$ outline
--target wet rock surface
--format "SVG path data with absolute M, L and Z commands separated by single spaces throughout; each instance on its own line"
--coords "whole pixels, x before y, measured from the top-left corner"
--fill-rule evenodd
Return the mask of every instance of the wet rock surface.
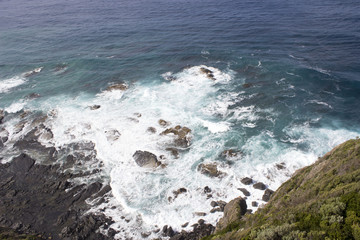
M 106 90 L 107 91 L 113 91 L 117 90 L 124 91 L 128 89 L 127 85 L 126 85 L 123 83 L 116 83 L 118 84 L 113 84 L 107 87 Z
M 156 155 L 150 152 L 146 151 L 141 151 L 139 150 L 134 153 L 133 157 L 136 163 L 141 167 L 151 168 L 155 168 L 161 165 L 161 164 L 160 160 L 159 162 Z
M 210 177 L 218 177 L 220 178 L 225 176 L 225 173 L 219 171 L 216 163 L 210 163 L 206 164 L 201 164 L 198 166 L 198 170 L 203 174 Z
M 210 224 L 206 224 L 204 220 L 202 219 L 200 219 L 197 224 L 194 224 L 193 226 L 193 230 L 189 232 L 183 231 L 179 233 L 177 233 L 169 239 L 172 240 L 197 240 L 202 238 L 208 236 L 214 232 L 215 228 L 214 226 Z
M 69 173 L 61 173 L 59 165 L 47 165 L 37 164 L 36 161 L 25 154 L 20 154 L 10 162 L 5 164 L 0 164 L 0 207 L 0 227 L 12 229 L 19 233 L 34 234 L 40 235 L 46 238 L 57 239 L 109 239 L 109 237 L 97 232 L 101 226 L 111 224 L 112 220 L 100 214 L 85 214 L 89 207 L 85 201 L 89 199 L 94 199 L 102 196 L 112 189 L 108 186 L 104 186 L 98 182 L 94 182 L 89 185 L 75 185 L 70 181 L 73 175 Z

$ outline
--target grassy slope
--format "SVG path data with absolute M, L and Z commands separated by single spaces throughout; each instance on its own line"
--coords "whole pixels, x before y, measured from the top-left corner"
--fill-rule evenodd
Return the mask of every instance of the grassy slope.
M 360 139 L 350 140 L 340 145 L 327 154 L 312 165 L 299 170 L 295 173 L 293 177 L 282 185 L 274 194 L 269 202 L 264 208 L 260 209 L 254 214 L 246 215 L 229 225 L 226 229 L 211 236 L 206 237 L 205 239 L 305 239 L 353 239 L 360 240 Z

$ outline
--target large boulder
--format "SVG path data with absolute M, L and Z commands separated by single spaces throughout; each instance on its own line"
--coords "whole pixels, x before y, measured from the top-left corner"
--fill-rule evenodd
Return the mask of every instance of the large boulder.
M 238 220 L 240 216 L 244 215 L 245 214 L 247 210 L 247 206 L 246 201 L 241 197 L 239 197 L 232 200 L 228 203 L 225 206 L 224 211 L 224 215 L 219 221 L 216 226 L 216 232 L 223 230 L 227 225 Z
M 139 150 L 134 153 L 133 157 L 135 161 L 140 167 L 153 168 L 157 167 L 161 165 L 161 164 L 160 160 L 159 162 L 156 155 L 150 152 L 146 151 L 141 151 Z

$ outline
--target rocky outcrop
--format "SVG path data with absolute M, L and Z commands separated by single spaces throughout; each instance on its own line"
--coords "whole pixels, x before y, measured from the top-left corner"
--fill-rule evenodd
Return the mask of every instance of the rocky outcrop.
M 160 160 L 159 162 L 156 155 L 150 152 L 146 151 L 141 151 L 139 150 L 134 153 L 133 157 L 135 161 L 140 167 L 151 168 L 155 168 L 161 165 L 161 164 Z
M 185 148 L 189 146 L 191 141 L 190 132 L 191 134 L 191 129 L 178 125 L 173 128 L 169 128 L 162 132 L 161 135 L 168 135 L 172 134 L 175 136 L 174 145 L 178 147 Z
M 108 237 L 96 231 L 105 224 L 111 225 L 112 220 L 100 214 L 95 214 L 83 215 L 89 208 L 85 200 L 100 198 L 105 194 L 111 190 L 110 186 L 104 186 L 98 182 L 94 182 L 89 185 L 76 185 L 71 182 L 72 174 L 66 173 L 60 173 L 58 165 L 47 166 L 35 163 L 37 162 L 24 153 L 13 159 L 10 163 L 0 164 L 0 227 L 11 228 L 18 233 L 29 235 L 34 234 L 39 235 L 47 239 L 74 239 L 75 235 L 79 239 L 108 239 Z
M 113 84 L 107 87 L 105 91 L 116 91 L 116 90 L 120 91 L 124 91 L 128 89 L 127 85 L 126 85 L 123 83 L 116 83 L 118 84 Z
M 201 67 L 200 70 L 200 72 L 204 74 L 210 79 L 215 81 L 216 80 L 214 76 L 213 71 L 210 70 L 204 67 Z
M 232 200 L 228 203 L 226 205 L 224 209 L 224 215 L 219 221 L 216 226 L 216 230 L 217 232 L 222 230 L 229 224 L 238 220 L 240 216 L 242 216 L 246 213 L 247 209 L 246 201 L 241 197 L 239 197 Z
M 279 187 L 278 191 L 272 192 L 269 188 L 264 191 L 263 201 L 270 201 L 262 208 L 258 209 L 256 213 L 237 217 L 231 224 L 227 224 L 226 229 L 221 232 L 217 231 L 214 236 L 208 238 L 215 240 L 226 239 L 230 240 L 235 239 L 353 239 L 360 239 L 360 217 L 359 213 L 360 199 L 360 139 L 354 139 L 341 144 L 325 155 L 312 165 L 299 170 L 286 182 Z M 255 207 L 259 204 L 253 201 L 251 205 Z
M 262 197 L 262 200 L 266 202 L 267 202 L 269 201 L 271 196 L 271 195 L 275 192 L 269 189 L 266 189 Z
M 225 176 L 226 174 L 218 170 L 217 164 L 215 163 L 209 163 L 205 164 L 203 163 L 198 166 L 198 170 L 203 174 L 210 177 L 218 177 L 220 178 Z
M 183 231 L 180 233 L 175 234 L 174 236 L 169 239 L 171 240 L 198 240 L 213 233 L 215 228 L 214 226 L 210 224 L 206 224 L 204 220 L 202 219 L 200 219 L 197 224 L 192 225 L 193 229 L 193 230 L 189 232 Z

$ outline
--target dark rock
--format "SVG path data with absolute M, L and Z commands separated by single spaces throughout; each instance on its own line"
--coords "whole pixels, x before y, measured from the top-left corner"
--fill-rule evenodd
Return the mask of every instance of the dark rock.
M 133 158 L 134 158 L 136 163 L 141 167 L 153 168 L 157 167 L 161 165 L 161 162 L 157 160 L 157 159 L 156 155 L 146 151 L 141 151 L 139 150 L 134 153 Z
M 264 190 L 267 188 L 265 184 L 261 182 L 257 182 L 259 183 L 255 183 L 253 186 L 255 189 Z
M 208 193 L 212 192 L 211 188 L 210 188 L 207 186 L 205 186 L 204 189 L 204 193 Z
M 4 112 L 1 108 L 0 110 L 0 124 L 1 124 L 5 116 Z
M 204 212 L 195 212 L 194 214 L 197 216 L 205 216 L 208 215 Z
M 170 152 L 176 159 L 179 158 L 179 150 L 175 148 L 166 148 L 165 150 Z
M 269 201 L 271 196 L 271 195 L 275 192 L 269 189 L 266 189 L 262 197 L 262 200 L 266 202 L 267 202 Z
M 221 155 L 224 157 L 229 159 L 240 158 L 242 155 L 243 154 L 242 151 L 233 149 L 227 149 L 229 150 L 224 150 Z
M 243 198 L 239 197 L 232 200 L 227 204 L 226 205 L 224 209 L 224 216 L 218 222 L 216 226 L 216 230 L 217 232 L 222 230 L 223 229 L 229 224 L 237 220 L 238 218 L 246 213 L 247 209 L 246 201 Z
M 283 162 L 279 164 L 277 164 L 275 165 L 278 170 L 284 170 L 286 167 L 284 162 Z
M 128 88 L 125 84 L 121 83 L 117 83 L 119 84 L 114 84 L 107 87 L 106 90 L 107 91 L 113 91 L 117 90 L 124 91 L 128 89 Z
M 205 221 L 201 219 L 200 219 L 197 224 L 192 224 L 193 230 L 189 232 L 183 231 L 170 238 L 170 240 L 199 240 L 203 238 L 204 237 L 211 235 L 214 231 L 215 227 L 210 224 L 205 224 Z
M 26 234 L 30 233 L 34 233 L 53 239 L 108 239 L 108 237 L 98 232 L 99 228 L 105 224 L 110 225 L 112 220 L 100 214 L 84 214 L 90 207 L 85 202 L 98 195 L 102 190 L 102 184 L 95 182 L 89 185 L 75 185 L 69 188 L 72 174 L 66 174 L 60 173 L 60 166 L 56 165 L 49 166 L 38 164 L 26 154 L 22 154 L 12 159 L 10 163 L 4 164 L 0 164 L 0 202 L 0 207 L 1 225 L 5 227 L 13 227 Z
M 191 130 L 190 129 L 186 127 L 182 127 L 179 125 L 178 125 L 173 128 L 169 128 L 162 132 L 161 135 L 165 135 L 172 134 L 176 137 L 175 138 L 174 142 L 176 146 L 185 148 L 189 146 L 190 144 L 191 139 L 189 135 L 191 132 Z
M 164 226 L 162 231 L 164 236 L 171 237 L 172 237 L 176 234 L 175 233 L 171 226 L 169 227 L 166 225 Z
M 156 133 L 156 128 L 152 127 L 149 127 L 147 130 L 147 132 L 155 134 L 153 133 Z
M 162 119 L 161 118 L 158 122 L 159 125 L 163 127 L 169 126 L 170 124 L 170 123 Z
M 211 208 L 210 213 L 220 212 L 223 212 L 223 210 L 219 207 L 217 207 L 212 209 Z
M 253 86 L 254 85 L 250 83 L 246 83 L 241 86 L 244 88 L 249 88 Z
M 238 190 L 239 190 L 246 196 L 250 196 L 250 193 L 247 189 L 243 188 L 238 188 Z
M 187 222 L 183 224 L 182 223 L 181 227 L 184 228 L 188 226 L 189 222 Z
M 32 100 L 30 99 L 35 99 L 41 97 L 41 95 L 37 93 L 32 93 L 28 95 L 27 94 L 26 98 Z
M 37 68 L 28 72 L 24 73 L 23 76 L 25 77 L 29 77 L 37 74 L 41 72 L 42 68 L 43 67 L 38 67 L 40 68 Z
M 258 205 L 259 204 L 255 201 L 252 201 L 252 205 L 253 207 L 257 207 Z
M 241 182 L 246 185 L 249 185 L 253 183 L 253 180 L 251 178 L 247 177 L 246 177 L 242 179 Z
M 203 163 L 198 166 L 198 170 L 203 174 L 210 177 L 218 177 L 220 178 L 225 176 L 225 173 L 222 172 L 218 170 L 217 165 L 216 163 L 211 163 L 205 164 Z
M 18 174 L 22 174 L 27 173 L 30 169 L 35 163 L 35 160 L 34 160 L 27 155 L 26 154 L 22 154 L 17 157 L 13 158 L 12 162 L 10 164 L 10 168 L 13 173 Z
M 96 110 L 100 108 L 102 106 L 98 105 L 93 105 L 89 107 L 91 111 L 92 110 Z
M 217 205 L 219 204 L 215 201 L 213 201 L 209 204 L 213 207 L 219 206 Z
M 201 73 L 205 74 L 208 78 L 212 80 L 216 80 L 214 77 L 213 72 L 210 70 L 204 67 L 201 67 L 200 70 Z
M 151 234 L 151 232 L 142 232 L 141 235 L 143 238 L 146 238 L 150 236 Z

